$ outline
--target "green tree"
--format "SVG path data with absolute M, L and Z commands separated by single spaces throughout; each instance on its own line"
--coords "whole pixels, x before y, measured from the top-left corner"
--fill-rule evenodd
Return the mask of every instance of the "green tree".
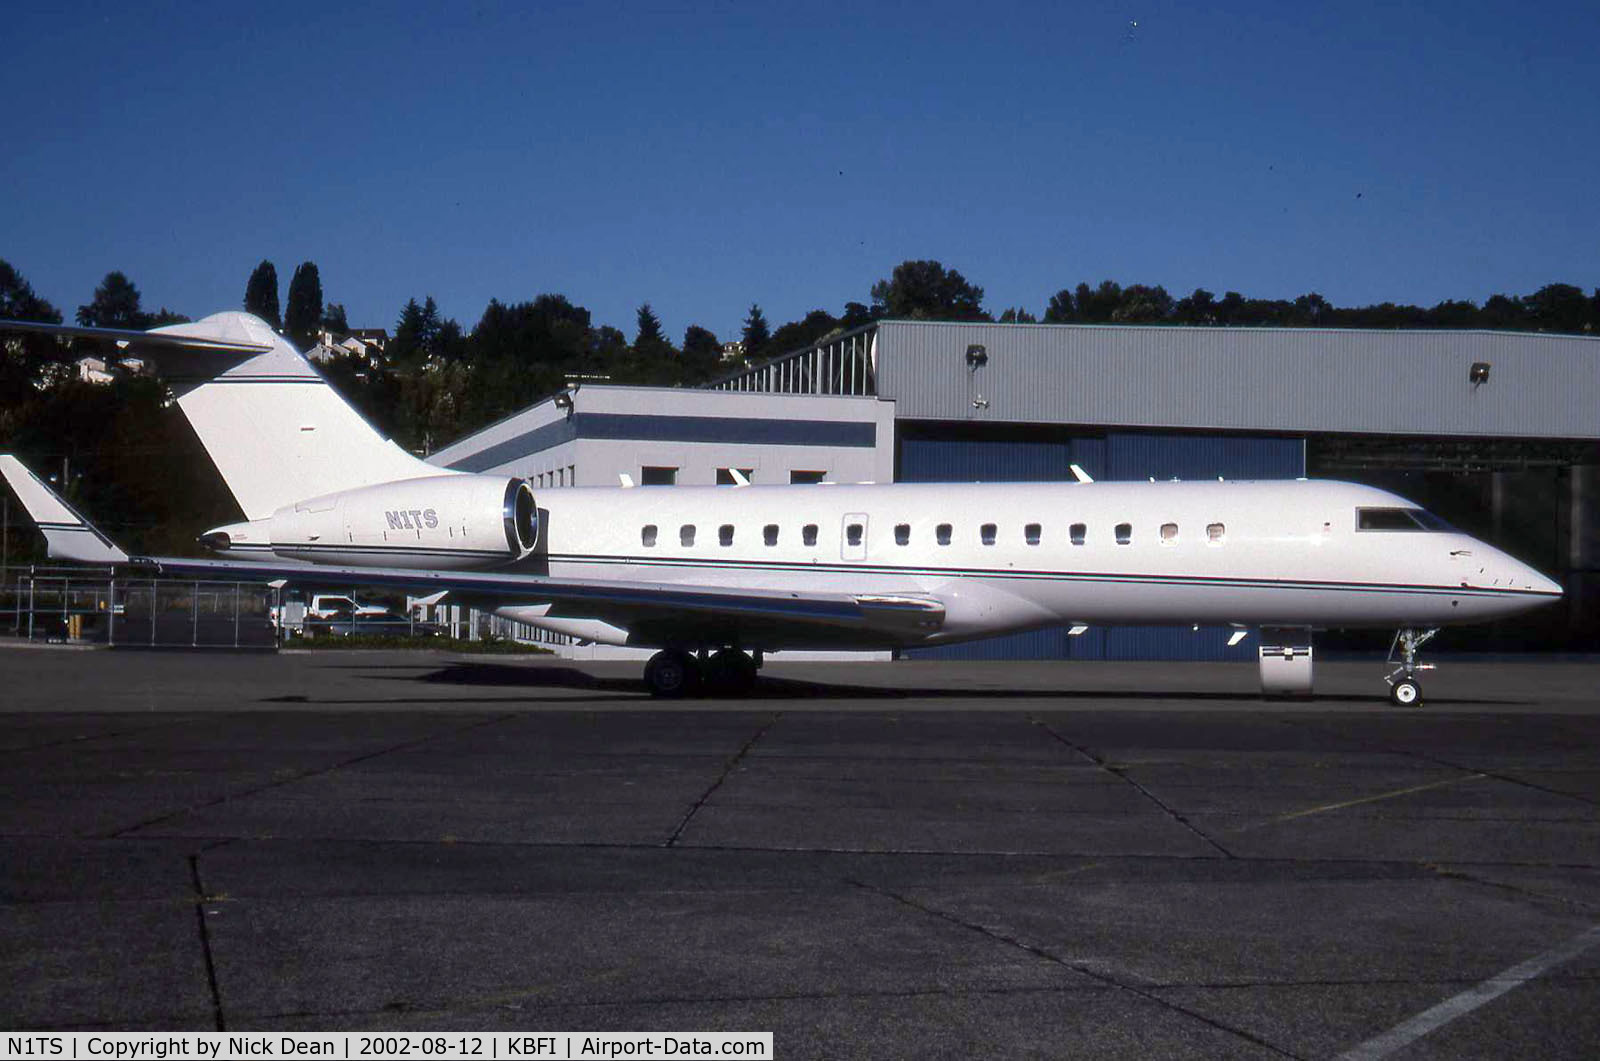
M 1037 323 L 1037 319 L 1023 307 L 1009 307 L 1002 313 L 998 319 L 1000 323 L 1013 323 L 1028 324 Z
M 890 318 L 955 321 L 977 321 L 990 319 L 982 309 L 983 289 L 969 282 L 955 269 L 946 270 L 940 262 L 929 260 L 908 260 L 896 266 L 890 278 L 876 282 L 870 291 L 879 315 Z
M 1043 319 L 1045 323 L 1068 323 L 1078 320 L 1077 302 L 1072 290 L 1063 288 L 1051 296 L 1047 304 Z
M 347 336 L 351 330 L 348 324 L 345 307 L 341 304 L 335 303 L 328 303 L 324 310 L 321 323 L 323 329 L 338 337 Z
M 760 356 L 768 345 L 771 338 L 769 325 L 761 309 L 758 304 L 752 304 L 748 314 L 743 323 L 742 339 L 744 355 L 747 359 L 754 359 Z
M 278 280 L 274 264 L 268 260 L 264 260 L 250 273 L 244 298 L 244 310 L 267 322 L 275 330 L 281 330 L 282 324 L 279 305 Z
M 1542 331 L 1581 333 L 1592 328 L 1590 300 L 1581 289 L 1573 285 L 1556 283 L 1544 286 L 1534 293 L 1522 299 L 1531 326 Z
M 313 262 L 307 261 L 296 268 L 289 286 L 284 317 L 284 331 L 293 343 L 304 350 L 314 344 L 323 314 L 323 295 L 318 268 Z
M 637 331 L 634 343 L 636 348 L 657 348 L 667 345 L 658 316 L 654 312 L 650 304 L 646 302 L 640 306 L 637 312 Z
M 81 326 L 123 329 L 138 329 L 146 326 L 146 318 L 140 308 L 140 293 L 134 284 L 119 270 L 107 274 L 95 291 L 90 304 L 79 306 L 76 317 Z
M 12 418 L 18 405 L 31 396 L 35 365 L 62 360 L 65 349 L 50 336 L 26 335 L 13 342 L 9 337 L 0 337 L 0 440 L 8 434 L 6 421 Z M 63 320 L 58 309 L 36 295 L 28 282 L 10 263 L 0 258 L 0 319 L 24 320 L 58 324 Z
M 821 309 L 816 309 L 807 314 L 801 321 L 788 323 L 773 332 L 768 347 L 774 355 L 780 355 L 812 345 L 831 333 L 839 330 L 839 323 L 832 315 Z
M 721 345 L 716 335 L 700 325 L 689 325 L 685 332 L 682 345 L 683 382 L 696 383 L 706 381 L 716 374 L 721 362 Z

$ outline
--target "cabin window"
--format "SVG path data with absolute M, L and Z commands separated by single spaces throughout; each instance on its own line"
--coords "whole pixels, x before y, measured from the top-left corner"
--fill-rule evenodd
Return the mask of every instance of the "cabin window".
M 1070 541 L 1075 546 L 1081 546 L 1085 544 L 1086 540 L 1086 525 L 1082 523 L 1075 523 L 1070 525 L 1069 530 Z
M 823 482 L 828 474 L 824 471 L 812 470 L 797 470 L 790 471 L 790 484 L 815 484 Z
M 1131 543 L 1132 529 L 1130 523 L 1119 523 L 1114 527 L 1115 542 L 1120 545 L 1127 545 Z
M 1161 541 L 1168 544 L 1175 543 L 1178 538 L 1178 524 L 1169 522 L 1161 525 L 1159 533 Z
M 655 466 L 642 466 L 640 470 L 640 485 L 674 485 L 676 480 L 677 467 Z
M 641 535 L 641 542 L 644 547 L 649 548 L 655 547 L 657 542 L 658 529 L 656 525 L 646 525 L 642 528 Z
M 1042 526 L 1037 523 L 1031 523 L 1024 526 L 1024 538 L 1027 545 L 1036 546 L 1040 544 L 1042 533 Z
M 1220 523 L 1212 523 L 1207 525 L 1207 539 L 1209 543 L 1218 544 L 1222 543 L 1225 539 L 1226 530 L 1224 524 Z
M 857 523 L 847 524 L 846 533 L 846 540 L 848 545 L 852 547 L 858 547 L 862 545 L 864 533 L 864 525 Z
M 734 538 L 734 525 L 728 524 L 724 524 L 719 527 L 718 538 L 719 536 L 719 544 L 724 547 L 732 546 Z
M 696 529 L 695 525 L 688 524 L 680 526 L 680 543 L 683 548 L 692 547 L 695 542 Z
M 818 526 L 815 524 L 808 524 L 803 526 L 802 531 L 802 537 L 803 545 L 810 547 L 816 547 L 818 538 Z
M 779 532 L 779 528 L 777 524 L 768 524 L 763 529 L 763 539 L 766 546 L 772 547 L 778 545 Z
M 952 525 L 948 523 L 943 523 L 936 526 L 936 539 L 938 544 L 942 546 L 947 546 L 951 544 L 952 538 Z
M 908 545 L 910 538 L 910 525 L 902 523 L 895 526 L 894 532 L 896 544 L 902 546 Z
M 994 545 L 996 540 L 997 528 L 996 524 L 991 523 L 987 523 L 980 526 L 980 536 L 983 545 L 990 546 Z

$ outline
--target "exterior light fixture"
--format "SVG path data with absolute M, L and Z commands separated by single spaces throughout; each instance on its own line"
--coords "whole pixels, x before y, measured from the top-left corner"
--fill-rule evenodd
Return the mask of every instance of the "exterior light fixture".
M 974 370 L 987 364 L 988 358 L 986 347 L 980 344 L 971 344 L 966 348 L 965 359 L 969 368 Z
M 1476 387 L 1489 381 L 1491 365 L 1489 362 L 1474 362 L 1469 369 L 1469 382 Z

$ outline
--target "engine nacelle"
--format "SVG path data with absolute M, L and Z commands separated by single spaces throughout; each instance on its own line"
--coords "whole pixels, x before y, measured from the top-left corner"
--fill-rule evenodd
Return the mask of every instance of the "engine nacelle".
M 308 499 L 276 510 L 270 518 L 216 529 L 200 539 L 213 547 L 237 551 L 264 538 L 273 553 L 281 557 L 326 564 L 453 569 L 493 568 L 521 559 L 533 551 L 538 542 L 539 519 L 533 491 L 525 479 L 498 476 L 466 474 L 421 477 Z

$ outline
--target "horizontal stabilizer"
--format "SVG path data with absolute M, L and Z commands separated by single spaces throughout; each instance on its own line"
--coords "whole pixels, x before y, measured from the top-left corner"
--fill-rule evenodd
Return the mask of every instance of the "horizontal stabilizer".
M 10 332 L 48 335 L 59 338 L 92 338 L 124 344 L 251 354 L 265 353 L 273 349 L 273 343 L 251 341 L 235 337 L 192 335 L 160 331 L 148 331 L 86 327 L 0 319 L 0 333 Z
M 0 455 L 0 471 L 47 540 L 49 557 L 92 563 L 116 563 L 128 561 L 128 555 L 66 503 L 13 455 Z

